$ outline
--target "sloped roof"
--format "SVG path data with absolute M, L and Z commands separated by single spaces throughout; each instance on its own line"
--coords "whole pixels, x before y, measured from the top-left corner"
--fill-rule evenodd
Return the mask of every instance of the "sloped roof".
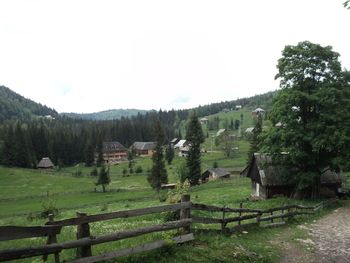
M 41 159 L 37 166 L 39 168 L 53 168 L 54 166 L 54 165 L 50 159 L 49 157 L 45 157 Z
M 224 132 L 225 132 L 225 129 L 219 129 L 216 134 L 216 136 L 218 136 Z
M 252 161 L 241 173 L 242 176 L 248 177 L 264 186 L 265 185 L 277 186 L 278 185 L 292 185 L 292 178 L 288 178 L 286 175 L 290 172 L 287 168 L 280 165 L 272 165 L 272 159 L 270 155 L 255 153 Z M 328 169 L 321 176 L 321 184 L 338 183 L 342 183 L 343 177 L 335 172 Z
M 154 142 L 134 142 L 132 146 L 135 150 L 154 150 L 156 146 L 156 143 Z
M 222 177 L 229 175 L 230 175 L 230 172 L 227 170 L 223 168 L 211 168 L 207 169 L 202 175 L 205 177 L 210 175 L 209 174 L 215 173 L 217 176 Z
M 252 112 L 264 112 L 266 111 L 259 107 L 257 108 Z
M 177 138 L 175 138 L 171 140 L 171 143 L 175 143 L 179 141 L 179 139 Z
M 127 149 L 120 143 L 116 141 L 111 141 L 113 142 L 103 142 L 103 152 L 107 152 L 120 151 L 127 151 Z
M 254 127 L 250 127 L 245 130 L 246 133 L 250 133 L 254 131 Z
M 175 148 L 177 148 L 184 147 L 186 143 L 186 141 L 187 140 L 183 139 L 179 141 L 178 142 L 174 147 Z

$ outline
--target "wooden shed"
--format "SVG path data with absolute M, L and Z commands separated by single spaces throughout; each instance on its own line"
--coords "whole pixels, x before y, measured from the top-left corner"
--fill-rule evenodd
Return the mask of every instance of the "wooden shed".
M 54 164 L 52 162 L 49 157 L 43 157 L 40 161 L 37 166 L 38 169 L 49 170 L 53 169 L 54 168 Z
M 263 154 L 255 153 L 250 164 L 241 172 L 241 176 L 245 176 L 251 178 L 252 195 L 265 199 L 271 198 L 276 195 L 292 196 L 295 192 L 296 187 L 292 180 L 285 175 L 291 171 L 287 171 L 285 167 L 273 165 L 272 162 L 271 156 Z M 342 176 L 330 170 L 325 170 L 321 177 L 321 189 L 331 192 L 336 195 L 341 187 L 343 180 Z
M 211 168 L 207 170 L 202 174 L 202 183 L 213 180 L 219 179 L 230 178 L 230 172 L 223 168 Z

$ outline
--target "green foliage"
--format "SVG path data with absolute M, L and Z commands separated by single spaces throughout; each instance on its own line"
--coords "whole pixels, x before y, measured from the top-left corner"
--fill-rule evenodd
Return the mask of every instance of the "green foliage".
M 204 141 L 204 137 L 201 125 L 196 114 L 196 112 L 192 112 L 188 124 L 186 134 L 186 139 L 190 146 L 189 152 L 186 160 L 188 169 L 188 179 L 191 185 L 199 184 L 198 183 L 201 176 L 201 157 L 200 146 Z
M 318 195 L 320 184 L 320 174 L 328 167 L 339 171 L 349 157 L 350 135 L 350 120 L 348 116 L 350 109 L 350 83 L 347 72 L 342 71 L 338 53 L 334 52 L 330 46 L 325 47 L 305 41 L 295 46 L 286 46 L 281 57 L 278 62 L 278 73 L 276 77 L 280 79 L 281 90 L 278 94 L 274 102 L 270 117 L 273 126 L 264 137 L 263 150 L 273 155 L 276 162 L 282 163 L 289 171 L 293 171 L 293 175 L 299 188 L 312 188 L 313 198 Z M 278 122 L 282 123 L 282 127 L 275 127 Z M 287 152 L 288 155 L 281 156 L 281 152 Z
M 216 161 L 214 161 L 213 166 L 213 168 L 218 168 L 218 162 Z
M 171 190 L 168 191 L 167 196 L 167 202 L 172 204 L 177 203 L 181 200 L 181 196 L 185 194 L 188 194 L 190 189 L 190 184 L 188 180 L 186 180 L 183 182 L 180 181 L 176 183 L 176 185 L 175 189 Z
M 96 166 L 94 166 L 93 169 L 92 171 L 91 169 L 90 176 L 95 177 L 99 176 L 98 175 L 98 171 Z
M 153 165 L 151 171 L 152 172 L 148 175 L 147 179 L 152 188 L 157 190 L 158 191 L 160 190 L 161 186 L 161 184 L 165 184 L 168 183 L 168 176 L 164 160 L 163 148 L 162 148 L 164 141 L 164 132 L 162 127 L 161 126 L 160 121 L 157 121 L 155 125 L 156 143 L 155 151 L 154 152 L 152 157 Z
M 135 173 L 142 173 L 143 171 L 143 170 L 142 166 L 137 166 L 135 170 Z
M 168 165 L 171 165 L 173 158 L 174 160 L 175 152 L 171 144 L 169 143 L 166 149 L 165 155 L 165 159 L 167 160 Z
M 50 195 L 49 191 L 48 191 L 46 196 L 42 198 L 41 206 L 42 208 L 41 213 L 40 211 L 39 217 L 44 218 L 48 218 L 48 217 L 50 214 L 57 215 L 59 210 L 58 209 L 56 206 L 56 200 L 51 196 Z
M 248 153 L 247 164 L 250 164 L 254 155 L 254 153 L 258 153 L 260 148 L 261 140 L 260 135 L 261 137 L 262 129 L 262 117 L 259 113 L 256 119 L 256 123 L 251 135 L 249 138 L 250 142 L 250 148 Z
M 104 193 L 105 191 L 105 187 L 110 184 L 111 180 L 110 176 L 109 175 L 109 167 L 106 169 L 105 165 L 102 165 L 100 169 L 98 179 L 96 183 L 94 184 L 99 185 L 101 185 L 103 190 Z
M 112 110 L 108 110 L 99 112 L 91 113 L 80 113 L 82 114 L 74 113 L 61 113 L 61 115 L 66 116 L 70 118 L 88 120 L 112 120 L 124 118 L 129 117 L 137 116 L 139 114 L 145 115 L 148 111 L 144 110 L 134 109 L 114 109 Z
M 234 139 L 233 135 L 227 130 L 226 130 L 218 136 L 215 140 L 215 144 L 218 146 L 221 146 L 221 148 L 227 157 L 231 157 L 232 153 L 233 153 Z

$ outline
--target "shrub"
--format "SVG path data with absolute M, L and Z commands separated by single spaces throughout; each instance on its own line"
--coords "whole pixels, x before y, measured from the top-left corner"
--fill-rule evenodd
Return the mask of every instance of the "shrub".
M 142 173 L 143 172 L 143 168 L 141 166 L 137 166 L 135 170 L 135 173 Z

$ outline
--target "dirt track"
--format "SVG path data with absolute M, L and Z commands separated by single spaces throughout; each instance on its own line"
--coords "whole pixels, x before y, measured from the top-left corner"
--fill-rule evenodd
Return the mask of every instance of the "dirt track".
M 295 240 L 300 244 L 294 244 L 288 240 L 288 232 L 282 233 L 278 239 L 284 250 L 283 255 L 281 259 L 281 263 L 328 263 L 336 262 L 339 263 L 350 263 L 350 202 L 348 201 L 341 207 L 311 224 L 306 226 L 304 224 L 298 227 L 305 229 L 309 234 L 309 238 Z

